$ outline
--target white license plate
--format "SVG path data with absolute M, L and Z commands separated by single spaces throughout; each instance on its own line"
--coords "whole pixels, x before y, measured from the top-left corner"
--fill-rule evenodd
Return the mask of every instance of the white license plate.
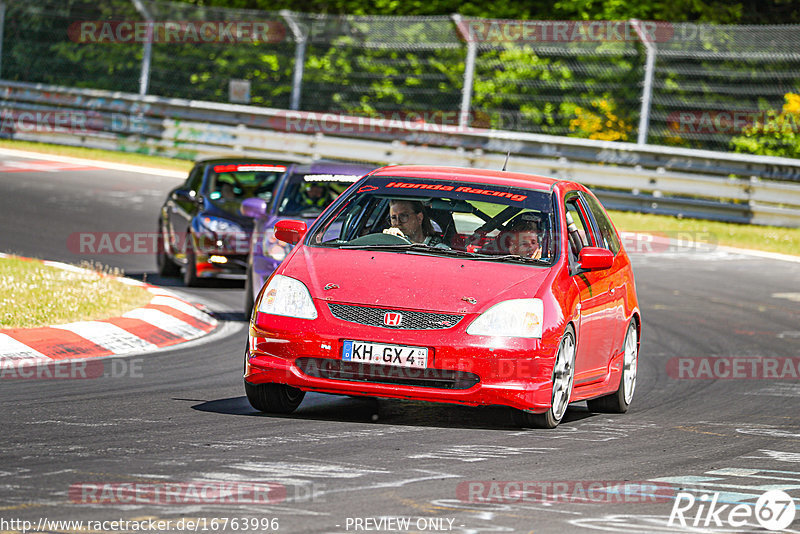
M 346 361 L 390 365 L 412 368 L 427 368 L 428 349 L 424 347 L 419 347 L 395 345 L 347 340 L 343 344 L 342 360 Z

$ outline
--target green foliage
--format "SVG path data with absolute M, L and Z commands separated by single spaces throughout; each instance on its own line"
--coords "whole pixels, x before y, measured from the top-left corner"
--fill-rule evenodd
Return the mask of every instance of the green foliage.
M 780 113 L 765 113 L 764 120 L 756 120 L 744 130 L 742 134 L 731 139 L 731 147 L 737 152 L 753 154 L 794 158 L 800 158 L 800 94 L 788 93 L 785 96 L 785 103 Z
M 199 5 L 267 10 L 287 9 L 298 12 L 337 14 L 406 16 L 413 15 L 445 15 L 456 13 L 471 17 L 534 20 L 625 20 L 629 19 L 704 22 L 720 24 L 777 24 L 800 23 L 800 12 L 797 8 L 796 0 L 741 0 L 735 3 L 724 0 L 657 0 L 646 2 L 627 0 L 610 0 L 606 1 L 590 0 L 530 0 L 523 2 L 512 0 L 499 0 L 489 3 L 474 1 L 450 0 L 203 0 L 183 0 Z

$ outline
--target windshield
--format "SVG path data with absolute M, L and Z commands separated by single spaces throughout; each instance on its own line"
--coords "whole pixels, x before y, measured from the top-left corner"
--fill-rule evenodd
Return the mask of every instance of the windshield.
M 346 202 L 317 225 L 306 242 L 309 246 L 321 246 L 348 249 L 377 249 L 400 252 L 442 255 L 479 260 L 539 264 L 552 264 L 556 256 L 557 227 L 554 223 L 552 195 L 545 191 L 492 185 L 394 177 L 372 177 L 347 197 Z
M 309 218 L 316 218 L 331 203 L 354 182 L 359 179 L 362 175 L 311 172 L 301 168 L 288 178 L 286 188 L 278 204 L 278 214 L 284 216 L 299 216 Z
M 273 190 L 279 179 L 286 171 L 286 167 L 282 165 L 254 164 L 229 164 L 215 165 L 211 170 L 207 184 L 207 194 L 210 199 L 224 203 L 229 202 L 237 204 L 247 198 L 257 197 L 268 201 L 272 196 Z

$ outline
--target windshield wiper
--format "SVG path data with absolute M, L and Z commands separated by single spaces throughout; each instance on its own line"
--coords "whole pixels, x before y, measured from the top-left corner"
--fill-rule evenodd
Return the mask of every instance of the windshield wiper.
M 381 244 L 359 245 L 340 245 L 339 248 L 367 250 L 402 251 L 415 252 L 434 255 L 445 255 L 454 256 L 473 257 L 474 253 L 448 248 L 441 246 L 432 246 L 420 243 L 399 243 L 397 244 Z
M 360 245 L 339 245 L 339 248 L 347 249 L 364 250 L 408 251 L 425 253 L 435 255 L 444 255 L 462 257 L 478 260 L 491 261 L 510 261 L 522 263 L 550 263 L 550 259 L 533 258 L 529 258 L 517 255 L 493 255 L 432 246 L 419 243 L 411 243 L 407 244 L 382 244 Z
M 538 263 L 549 264 L 551 260 L 542 258 L 532 258 L 516 255 L 490 255 L 480 254 L 478 259 L 492 261 L 509 261 L 523 263 Z

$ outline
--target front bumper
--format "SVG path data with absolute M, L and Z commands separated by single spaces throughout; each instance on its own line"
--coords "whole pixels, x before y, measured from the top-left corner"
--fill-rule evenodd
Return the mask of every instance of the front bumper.
M 195 266 L 198 278 L 219 278 L 244 279 L 246 273 L 247 261 L 247 255 L 231 254 L 220 251 L 219 253 L 213 252 L 206 254 L 198 254 L 196 258 Z M 224 262 L 220 260 L 224 258 Z
M 552 367 L 558 343 L 548 344 L 538 339 L 500 338 L 466 335 L 466 327 L 475 317 L 467 317 L 453 328 L 433 330 L 394 330 L 356 324 L 334 318 L 326 310 L 314 321 L 260 314 L 256 314 L 256 323 L 251 323 L 245 364 L 245 380 L 251 384 L 278 383 L 289 385 L 306 391 L 451 403 L 473 406 L 503 405 L 536 413 L 544 412 L 550 407 L 552 391 Z M 428 368 L 420 369 L 342 361 L 343 340 L 352 340 L 422 347 L 428 347 Z

